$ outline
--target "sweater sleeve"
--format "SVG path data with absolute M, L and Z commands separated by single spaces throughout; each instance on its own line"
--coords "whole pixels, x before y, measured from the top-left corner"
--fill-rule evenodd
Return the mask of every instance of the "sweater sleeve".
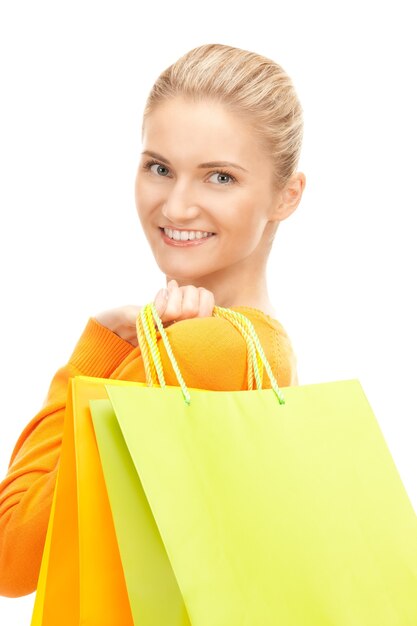
M 134 348 L 114 333 L 97 322 L 94 318 L 90 318 L 67 364 L 58 370 L 52 380 L 42 409 L 29 423 L 20 435 L 12 453 L 7 475 L 0 485 L 0 595 L 15 597 L 33 592 L 36 587 L 55 484 L 62 437 L 67 389 L 70 377 L 81 374 L 90 376 L 107 377 Z

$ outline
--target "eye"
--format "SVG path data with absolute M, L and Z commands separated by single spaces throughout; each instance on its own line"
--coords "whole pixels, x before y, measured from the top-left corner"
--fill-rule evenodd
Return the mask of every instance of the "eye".
M 169 169 L 164 165 L 154 160 L 149 161 L 145 162 L 144 166 L 143 166 L 145 170 L 149 170 L 156 174 L 158 176 L 162 176 L 166 177 L 169 173 Z
M 236 180 L 233 175 L 226 171 L 220 170 L 216 172 L 212 174 L 211 173 L 209 180 L 213 178 L 214 176 L 214 181 L 211 181 L 222 185 L 228 185 L 233 183 L 237 181 Z

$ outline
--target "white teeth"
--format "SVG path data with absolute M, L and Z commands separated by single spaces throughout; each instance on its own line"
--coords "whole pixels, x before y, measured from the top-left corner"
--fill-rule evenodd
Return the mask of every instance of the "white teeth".
M 163 230 L 168 237 L 177 241 L 184 241 L 205 238 L 215 235 L 207 231 L 183 231 L 173 230 L 169 228 L 164 228 Z

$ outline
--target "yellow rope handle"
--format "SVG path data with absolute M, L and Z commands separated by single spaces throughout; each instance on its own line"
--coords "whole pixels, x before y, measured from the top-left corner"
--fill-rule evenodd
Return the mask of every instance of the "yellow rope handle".
M 161 320 L 155 307 L 154 303 L 150 303 L 141 310 L 140 316 L 146 340 L 148 343 L 149 353 L 153 360 L 156 371 L 161 387 L 165 387 L 165 382 L 162 364 L 153 321 L 156 324 L 161 334 L 162 340 L 181 389 L 186 403 L 190 405 L 191 399 L 190 394 L 187 388 L 176 360 Z M 148 326 L 153 325 L 152 329 Z
M 270 380 L 271 386 L 281 404 L 285 404 L 285 399 L 283 394 L 273 373 L 270 365 L 267 359 L 260 341 L 254 326 L 250 320 L 242 314 L 238 312 L 233 312 L 233 315 L 236 315 L 238 319 L 242 321 L 243 325 L 248 328 L 249 333 L 254 344 L 260 360 L 264 366 Z M 217 307 L 222 314 L 227 313 L 228 310 L 221 307 Z M 257 379 L 258 389 L 262 388 L 258 383 L 258 379 L 256 376 L 256 367 L 255 369 L 255 376 Z
M 158 384 L 158 380 L 154 363 L 151 357 L 150 349 L 148 343 L 146 339 L 145 333 L 140 313 L 136 320 L 136 328 L 139 346 L 141 351 L 141 355 L 143 360 L 145 372 L 146 380 L 148 386 L 153 386 Z
M 151 307 L 147 306 L 146 309 L 146 318 L 147 326 L 149 330 L 149 335 L 153 341 L 149 346 L 151 355 L 153 356 L 154 364 L 156 371 L 163 371 L 161 358 L 160 353 L 158 346 L 155 324 Z
M 236 312 L 226 308 L 215 306 L 213 310 L 213 315 L 217 317 L 222 317 L 226 319 L 241 333 L 247 344 L 247 361 L 248 383 L 248 391 L 253 389 L 254 382 L 256 382 L 258 388 L 262 388 L 263 368 L 262 362 L 258 357 L 255 344 L 250 334 L 246 318 L 240 318 Z

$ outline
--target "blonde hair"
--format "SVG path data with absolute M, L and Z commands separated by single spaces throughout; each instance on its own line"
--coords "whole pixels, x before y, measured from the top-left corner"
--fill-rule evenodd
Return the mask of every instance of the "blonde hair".
M 180 96 L 193 100 L 211 99 L 225 105 L 236 114 L 244 115 L 250 122 L 272 159 L 274 167 L 274 181 L 278 188 L 283 188 L 297 167 L 301 150 L 303 134 L 303 111 L 291 80 L 282 67 L 272 60 L 253 52 L 221 44 L 207 44 L 195 48 L 182 56 L 173 64 L 163 71 L 154 84 L 146 102 L 144 112 L 144 124 L 146 118 L 159 103 Z

